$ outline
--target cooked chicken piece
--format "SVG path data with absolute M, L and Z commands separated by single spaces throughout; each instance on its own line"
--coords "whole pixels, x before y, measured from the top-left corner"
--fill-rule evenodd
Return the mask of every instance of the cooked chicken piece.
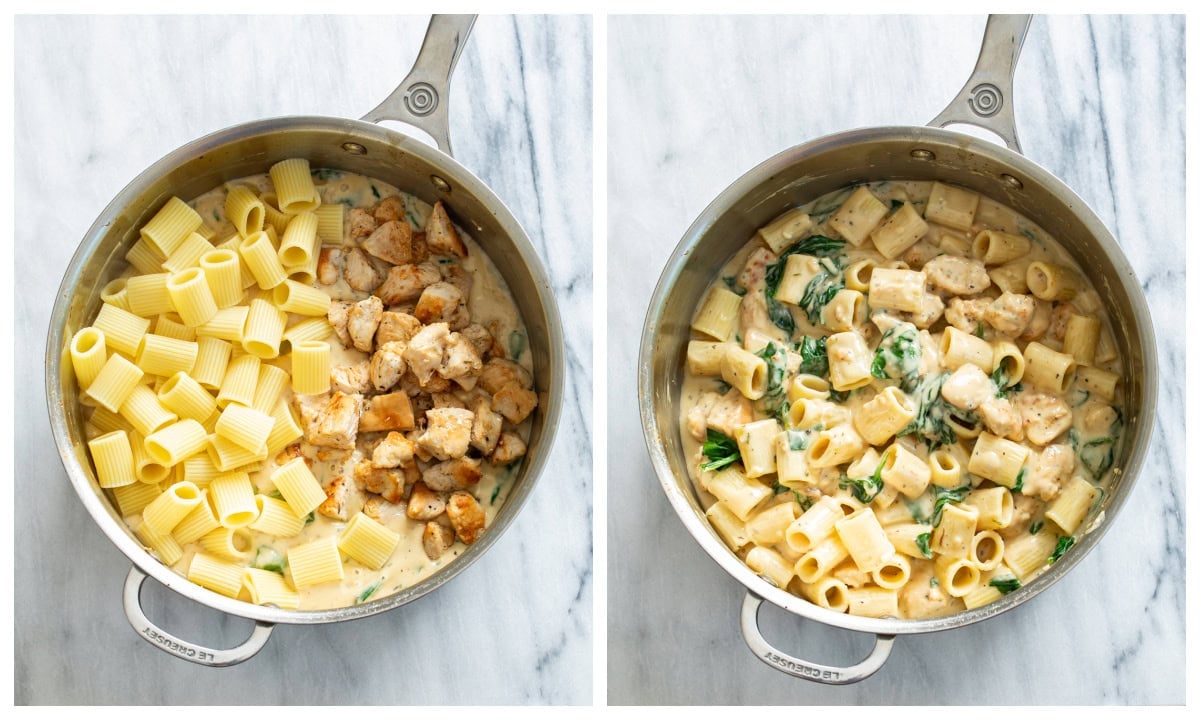
M 1038 498 L 1020 493 L 1013 493 L 1013 505 L 1014 509 L 1012 519 L 1009 525 L 997 531 L 1006 541 L 1010 541 L 1014 538 L 1027 534 L 1032 521 L 1039 511 L 1044 507 L 1044 503 Z
M 478 483 L 482 475 L 481 460 L 468 457 L 462 457 L 441 462 L 426 468 L 422 475 L 422 481 L 431 489 L 445 492 L 470 488 Z
M 767 266 L 774 263 L 778 260 L 778 256 L 767 247 L 759 246 L 752 251 L 736 280 L 736 284 L 750 292 L 765 289 L 765 275 Z
M 340 247 L 325 247 L 320 250 L 317 268 L 317 279 L 319 284 L 330 285 L 337 283 L 344 252 Z
M 428 324 L 448 321 L 459 307 L 462 301 L 462 294 L 454 285 L 444 282 L 435 282 L 424 289 L 418 301 L 413 314 L 421 323 Z
M 380 345 L 372 356 L 369 364 L 371 384 L 377 392 L 384 392 L 392 388 L 399 380 L 407 369 L 403 356 L 404 349 L 408 346 L 404 341 L 393 341 Z
M 1021 335 L 1033 317 L 1035 308 L 1034 297 L 1027 295 L 1004 292 L 986 308 L 983 319 L 998 332 L 1011 338 L 1015 338 Z
M 905 617 L 930 617 L 947 615 L 957 611 L 955 598 L 951 597 L 940 585 L 931 584 L 930 580 L 934 575 L 931 561 L 920 561 L 920 569 L 918 569 L 918 561 L 913 560 L 912 579 L 899 591 L 898 602 L 899 608 Z
M 1005 437 L 1019 443 L 1024 437 L 1023 425 L 1021 416 L 1014 407 L 1011 401 L 1006 398 L 991 397 L 984 401 L 979 408 L 980 415 L 991 433 L 998 436 Z
M 465 304 L 460 304 L 449 316 L 446 321 L 452 331 L 460 331 L 466 328 L 471 322 L 471 315 L 469 310 Z
M 425 416 L 428 423 L 425 431 L 417 440 L 417 444 L 428 453 L 440 460 L 462 457 L 468 449 L 474 417 L 473 413 L 469 410 L 453 408 L 435 408 L 426 412 Z
M 925 264 L 923 269 L 928 282 L 955 295 L 974 295 L 988 288 L 991 284 L 991 280 L 982 261 L 950 255 L 942 255 L 931 260 Z
M 1075 467 L 1075 456 L 1070 446 L 1062 443 L 1048 446 L 1039 453 L 1031 471 L 1025 476 L 1022 493 L 1026 495 L 1035 495 L 1044 501 L 1049 502 L 1058 496 L 1062 487 L 1070 477 Z
M 922 298 L 922 306 L 920 312 L 910 313 L 906 313 L 913 325 L 921 329 L 927 329 L 942 318 L 945 308 L 943 301 L 938 295 L 930 293 L 925 293 Z
M 373 449 L 372 463 L 375 467 L 384 468 L 393 468 L 411 464 L 414 460 L 415 444 L 401 433 L 392 431 Z
M 380 512 L 382 504 L 380 496 L 371 495 L 363 502 L 362 509 L 363 514 L 373 519 L 380 520 Z
M 431 520 L 425 524 L 422 536 L 422 545 L 425 553 L 430 560 L 438 560 L 454 542 L 454 530 Z
M 730 391 L 721 396 L 713 405 L 706 418 L 706 425 L 732 438 L 736 427 L 753 421 L 751 402 L 739 392 Z
M 288 445 L 274 457 L 276 465 L 282 465 L 298 457 L 304 457 L 302 449 L 302 443 L 297 442 Z M 312 461 L 305 457 L 305 463 L 311 467 Z
M 986 401 L 995 397 L 996 391 L 995 385 L 987 375 L 977 366 L 971 363 L 965 363 L 953 372 L 945 381 L 941 389 L 941 395 L 947 402 L 963 410 L 973 411 L 977 409 Z
M 377 227 L 377 223 L 370 213 L 363 209 L 359 208 L 352 208 L 349 213 L 350 239 L 353 240 L 368 236 Z
M 1047 445 L 1069 428 L 1072 422 L 1072 414 L 1070 409 L 1062 399 L 1056 396 L 1039 392 L 1024 392 L 1019 396 L 1018 403 L 1025 426 L 1026 435 L 1036 445 Z
M 433 394 L 450 392 L 453 388 L 453 383 L 434 373 L 423 385 L 413 372 L 410 364 L 409 371 L 401 378 L 400 387 L 408 394 L 413 397 L 415 403 L 421 398 L 428 398 Z M 433 403 L 429 402 L 427 407 L 434 407 Z
M 358 248 L 352 248 L 344 257 L 343 275 L 348 285 L 353 289 L 364 292 L 370 292 L 376 289 L 383 280 L 383 275 L 369 259 L 366 253 Z
M 460 398 L 452 392 L 438 392 L 430 394 L 434 408 L 440 409 L 445 408 L 468 409 L 467 404 Z
M 391 503 L 400 503 L 404 500 L 405 477 L 401 471 L 389 468 L 377 468 L 368 461 L 361 461 L 355 465 L 354 472 L 355 480 L 358 486 L 365 491 L 375 493 Z
M 454 492 L 447 503 L 446 511 L 458 539 L 469 545 L 476 541 L 483 531 L 486 519 L 486 514 L 476 499 L 467 492 Z
M 412 404 L 408 395 L 403 391 L 369 397 L 365 402 L 363 411 L 359 420 L 359 429 L 364 432 L 370 432 L 390 430 L 410 430 L 416 427 Z
M 853 561 L 848 562 L 842 562 L 830 571 L 830 575 L 836 579 L 841 581 L 848 587 L 854 588 L 861 587 L 871 582 L 872 579 L 870 573 L 865 572 L 858 568 Z
M 401 220 L 405 220 L 406 225 L 405 206 L 401 198 L 397 196 L 391 196 L 381 200 L 375 207 L 372 214 L 375 221 L 380 224 Z
M 502 416 L 492 410 L 488 399 L 478 398 L 472 407 L 474 418 L 471 434 L 470 444 L 485 455 L 490 455 L 495 448 L 500 438 L 503 422 Z
M 476 375 L 482 370 L 483 364 L 481 359 L 475 348 L 468 339 L 459 333 L 451 333 L 445 342 L 443 358 L 437 372 L 444 378 L 458 381 L 466 389 L 472 389 L 476 383 Z M 469 376 L 472 381 L 468 384 L 461 382 Z
M 430 252 L 427 241 L 427 234 L 423 231 L 415 231 L 413 234 L 412 246 L 413 258 L 412 263 L 418 264 L 424 263 L 430 259 Z
M 325 406 L 305 428 L 305 438 L 308 443 L 318 446 L 347 450 L 354 449 L 360 418 L 363 408 L 363 397 L 357 394 L 346 394 L 336 390 L 328 400 Z
M 494 341 L 490 332 L 483 326 L 476 323 L 472 323 L 459 332 L 469 340 L 479 356 L 482 357 L 491 350 Z
M 517 425 L 524 421 L 536 407 L 538 403 L 537 394 L 520 386 L 516 383 L 510 383 L 493 396 L 493 408 L 513 424 Z
M 517 434 L 509 432 L 504 432 L 501 436 L 500 440 L 493 454 L 491 455 L 490 460 L 493 464 L 500 465 L 507 465 L 524 456 L 527 449 L 526 445 L 522 439 Z
M 532 388 L 532 378 L 528 371 L 513 361 L 501 358 L 492 358 L 482 368 L 479 380 L 479 386 L 489 393 L 493 395 L 502 388 L 514 382 L 525 388 Z
M 472 285 L 472 277 L 468 271 L 460 264 L 456 262 L 449 262 L 438 265 L 444 281 L 454 285 L 459 291 L 464 301 L 469 298 Z
M 346 503 L 349 487 L 345 476 L 339 475 L 333 479 L 325 490 L 327 498 L 317 508 L 318 512 L 325 516 L 343 521 L 347 520 Z
M 406 515 L 410 518 L 418 520 L 431 520 L 444 512 L 446 508 L 445 497 L 439 493 L 431 490 L 422 481 L 417 481 L 414 485 L 409 497 Z
M 391 268 L 385 280 L 374 292 L 383 302 L 389 306 L 413 301 L 419 298 L 425 287 L 439 281 L 441 277 L 436 264 L 427 262 L 419 264 L 411 264 L 399 265 Z
M 375 340 L 379 346 L 389 342 L 400 341 L 407 343 L 422 327 L 420 321 L 409 314 L 389 310 L 384 312 L 381 317 Z
M 707 435 L 707 417 L 714 404 L 722 397 L 718 393 L 709 391 L 702 393 L 696 404 L 689 410 L 686 423 L 688 433 L 699 442 L 705 442 Z
M 378 327 L 383 311 L 383 304 L 378 297 L 370 296 L 353 305 L 348 312 L 347 327 L 348 332 L 355 348 L 363 352 L 371 352 L 373 346 L 375 333 Z
M 347 327 L 348 315 L 352 303 L 347 302 L 333 301 L 327 313 L 328 319 L 341 343 L 345 347 L 350 347 L 352 343 Z
M 932 259 L 936 257 L 943 252 L 940 247 L 926 240 L 921 240 L 909 248 L 902 254 L 901 259 L 913 270 L 919 270 Z
M 1090 433 L 1108 433 L 1117 419 L 1117 412 L 1109 405 L 1099 401 L 1089 401 L 1084 407 L 1083 414 L 1085 430 Z
M 435 371 L 440 368 L 449 334 L 449 328 L 444 322 L 426 326 L 411 339 L 403 355 L 410 369 L 422 386 L 426 384 Z
M 365 360 L 353 365 L 335 366 L 331 368 L 330 375 L 332 389 L 345 393 L 352 393 L 363 394 L 369 392 L 371 388 L 370 375 L 370 362 Z
M 1064 337 L 1067 323 L 1072 315 L 1076 314 L 1076 309 L 1071 303 L 1058 303 L 1053 306 L 1047 334 L 1055 340 L 1061 341 Z
M 393 220 L 384 223 L 376 228 L 360 245 L 363 250 L 375 257 L 395 265 L 400 265 L 410 263 L 412 259 L 411 238 L 411 227 L 406 220 L 399 221 Z
M 1018 338 L 1024 341 L 1028 341 L 1041 338 L 1049 326 L 1052 313 L 1052 303 L 1035 298 L 1035 307 L 1031 320 Z
M 964 299 L 955 296 L 948 301 L 944 315 L 948 324 L 968 334 L 976 334 L 979 324 L 983 319 L 986 311 L 992 300 L 985 298 Z
M 425 226 L 426 240 L 430 253 L 438 255 L 454 255 L 461 257 L 467 257 L 467 248 L 460 238 L 452 222 L 448 216 L 443 203 L 439 200 L 435 204 Z

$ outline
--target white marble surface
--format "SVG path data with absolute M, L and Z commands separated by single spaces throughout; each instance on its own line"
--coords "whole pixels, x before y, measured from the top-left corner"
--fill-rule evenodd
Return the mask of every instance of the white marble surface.
M 484 557 L 440 590 L 398 610 L 353 622 L 321 626 L 278 626 L 261 654 L 235 669 L 205 669 L 166 655 L 140 639 L 124 619 L 119 592 L 130 563 L 98 529 L 74 494 L 49 435 L 41 356 L 56 288 L 79 239 L 113 196 L 142 170 L 172 149 L 213 130 L 260 118 L 299 114 L 359 117 L 390 93 L 410 67 L 423 38 L 428 16 L 108 17 L 17 17 L 16 24 L 16 269 L 24 289 L 16 299 L 16 367 L 15 697 L 17 704 L 590 704 L 592 659 L 591 360 L 591 18 L 481 16 L 454 76 L 450 119 L 456 158 L 490 185 L 529 232 L 553 282 L 566 334 L 567 393 L 554 452 L 544 474 L 516 521 Z M 150 583 L 147 604 L 150 617 L 182 637 L 227 648 L 249 635 L 250 622 L 220 615 Z
M 789 146 L 838 130 L 874 125 L 927 123 L 963 85 L 977 57 L 985 17 L 656 17 L 610 18 L 608 28 L 609 188 L 608 355 L 609 461 L 608 532 L 608 675 L 610 704 L 1071 704 L 1182 703 L 1184 699 L 1183 335 L 1163 330 L 1184 325 L 1184 21 L 1177 18 L 1036 17 L 1016 73 L 1016 120 L 1026 155 L 1054 172 L 1088 202 L 1117 237 L 1143 283 L 1158 332 L 1161 387 L 1153 446 L 1133 494 L 1098 548 L 1051 589 L 1006 615 L 966 628 L 930 635 L 898 638 L 890 660 L 875 676 L 855 686 L 830 687 L 790 678 L 761 664 L 746 648 L 736 622 L 745 590 L 704 553 L 671 510 L 649 464 L 639 422 L 635 373 L 641 326 L 658 274 L 684 231 L 711 200 L 742 173 Z M 813 660 L 845 664 L 865 657 L 870 637 L 827 629 L 769 606 L 762 612 L 764 632 L 779 648 Z

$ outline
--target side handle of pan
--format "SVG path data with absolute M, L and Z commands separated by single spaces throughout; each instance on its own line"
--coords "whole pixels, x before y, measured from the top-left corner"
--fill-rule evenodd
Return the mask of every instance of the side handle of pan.
M 855 683 L 865 679 L 878 671 L 889 658 L 894 640 L 894 635 L 876 635 L 876 644 L 866 659 L 850 667 L 839 667 L 824 665 L 802 659 L 778 650 L 765 639 L 758 625 L 758 613 L 765 600 L 752 592 L 747 592 L 741 613 L 741 628 L 746 643 L 758 658 L 773 668 L 792 676 L 831 685 L 843 685 Z
M 134 629 L 142 639 L 169 654 L 200 665 L 211 667 L 226 667 L 244 662 L 258 653 L 269 639 L 274 626 L 265 622 L 257 622 L 251 636 L 239 646 L 225 650 L 208 648 L 179 638 L 161 629 L 148 618 L 141 606 L 140 590 L 149 576 L 134 565 L 127 576 L 123 592 L 123 603 L 127 618 Z
M 1028 15 L 989 15 L 979 56 L 973 72 L 960 92 L 941 113 L 930 122 L 928 126 L 943 128 L 951 124 L 969 124 L 988 130 L 999 136 L 1011 150 L 1020 153 L 1012 100 L 1012 83 L 1016 65 L 1032 16 Z
M 362 117 L 363 121 L 376 122 L 390 120 L 407 123 L 429 134 L 445 154 L 452 154 L 449 132 L 448 100 L 451 77 L 476 19 L 476 15 L 432 15 L 422 46 L 412 69 L 395 90 L 375 108 Z

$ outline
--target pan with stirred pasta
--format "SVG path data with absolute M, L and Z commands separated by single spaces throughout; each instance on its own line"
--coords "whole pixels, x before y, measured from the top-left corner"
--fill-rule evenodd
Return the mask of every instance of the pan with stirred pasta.
M 827 609 L 872 617 L 923 618 L 947 615 L 993 602 L 1029 582 L 1070 549 L 1111 481 L 1124 421 L 1118 393 L 1123 368 L 1099 296 L 1071 257 L 1038 226 L 1009 208 L 970 190 L 939 182 L 881 180 L 830 193 L 770 221 L 724 266 L 693 317 L 679 419 L 691 476 L 712 525 L 731 550 L 768 581 Z

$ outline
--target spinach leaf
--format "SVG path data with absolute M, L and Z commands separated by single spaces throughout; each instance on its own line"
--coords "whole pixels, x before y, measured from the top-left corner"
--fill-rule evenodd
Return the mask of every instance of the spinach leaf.
M 989 581 L 989 586 L 996 588 L 1002 594 L 1007 594 L 1021 587 L 1020 581 L 1014 577 L 1008 577 L 1004 578 L 994 577 Z
M 1060 536 L 1053 552 L 1048 561 L 1051 565 L 1055 563 L 1077 542 L 1073 536 Z
M 767 296 L 767 308 L 768 316 L 772 323 L 788 334 L 789 339 L 795 331 L 795 321 L 793 316 L 787 306 L 777 300 L 772 296 Z
M 269 546 L 264 545 L 257 548 L 255 557 L 251 567 L 255 568 L 283 574 L 287 565 L 286 556 Z
M 1115 437 L 1107 436 L 1093 439 L 1085 443 L 1079 451 L 1079 459 L 1084 466 L 1096 481 L 1100 481 L 1112 466 L 1114 462 Z
M 949 503 L 961 503 L 967 494 L 973 487 L 969 484 L 953 489 L 945 489 L 934 485 L 935 498 L 934 505 L 934 509 L 930 519 L 930 524 L 935 527 L 939 526 L 941 521 L 944 507 Z
M 866 504 L 872 502 L 883 489 L 883 482 L 880 474 L 887 458 L 882 458 L 871 477 L 865 478 L 852 479 L 842 474 L 839 483 L 839 489 L 849 489 L 854 497 L 860 502 Z
M 746 289 L 737 285 L 735 276 L 725 276 L 721 278 L 730 291 L 731 291 L 740 296 L 744 296 L 747 292 Z
M 785 387 L 786 369 L 786 351 L 782 348 L 777 347 L 774 342 L 769 342 L 766 347 L 755 354 L 766 361 L 768 369 L 767 376 L 767 387 L 764 393 L 764 398 L 777 398 L 783 395 Z
M 942 398 L 941 389 L 949 374 L 934 375 L 930 374 L 920 379 L 913 393 L 918 404 L 918 409 L 913 421 L 899 432 L 899 436 L 917 434 L 931 452 L 943 445 L 953 444 L 957 439 L 952 429 L 946 422 L 946 418 L 952 414 L 973 419 L 970 415 L 952 406 Z
M 1011 492 L 1016 493 L 1022 493 L 1023 487 L 1023 483 L 1026 471 L 1026 467 L 1022 467 L 1019 472 Z
M 802 451 L 807 449 L 809 441 L 809 434 L 807 431 L 787 430 L 788 446 L 790 451 Z
M 922 554 L 925 558 L 932 558 L 933 556 L 930 546 L 931 534 L 927 532 L 916 536 L 915 543 Z
M 356 605 L 365 602 L 375 593 L 383 582 L 383 578 L 382 577 L 364 590 L 361 594 L 356 597 L 355 601 Z
M 836 294 L 845 287 L 844 283 L 843 268 L 837 258 L 821 260 L 821 268 L 809 281 L 799 303 L 800 308 L 804 311 L 810 324 L 815 325 L 821 324 L 825 307 L 831 302 Z
M 798 351 L 801 358 L 801 362 L 798 369 L 798 373 L 815 375 L 821 377 L 827 377 L 829 372 L 827 351 L 826 346 L 827 338 L 823 337 L 817 338 L 806 336 L 799 342 Z
M 900 380 L 901 389 L 909 393 L 916 387 L 919 380 L 919 367 L 921 352 L 916 326 L 911 323 L 904 322 L 889 328 L 883 335 L 879 345 L 875 351 L 871 367 L 871 375 L 876 378 Z
M 1036 521 L 1030 525 L 1029 532 L 1032 536 L 1038 534 L 1044 525 L 1043 521 Z
M 702 454 L 709 458 L 710 462 L 701 465 L 701 469 L 707 471 L 717 470 L 740 459 L 740 451 L 737 444 L 733 439 L 714 429 L 708 428 L 706 441 L 702 447 Z

